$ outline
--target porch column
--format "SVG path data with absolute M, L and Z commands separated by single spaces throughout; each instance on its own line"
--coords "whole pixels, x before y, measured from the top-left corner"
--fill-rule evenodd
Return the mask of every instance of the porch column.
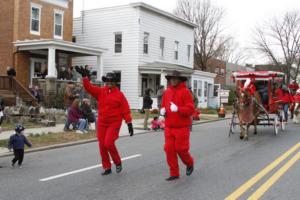
M 166 86 L 165 87 L 166 89 L 167 86 L 167 81 L 165 77 L 166 75 L 166 74 L 162 69 L 161 74 L 160 81 L 160 85 Z
M 56 68 L 55 63 L 55 59 L 56 49 L 52 47 L 48 48 L 48 71 L 47 78 L 57 78 Z
M 104 74 L 102 73 L 104 73 L 103 70 L 103 57 L 104 56 L 101 55 L 97 56 L 97 81 L 101 81 L 103 79 L 101 79 Z

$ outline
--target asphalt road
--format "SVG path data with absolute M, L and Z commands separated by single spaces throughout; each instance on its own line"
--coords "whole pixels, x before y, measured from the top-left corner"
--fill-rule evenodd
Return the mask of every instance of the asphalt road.
M 299 186 L 300 174 L 300 163 L 297 158 L 293 158 L 299 151 L 300 145 L 296 147 L 279 163 L 278 158 L 300 141 L 300 125 L 289 124 L 286 131 L 275 137 L 272 127 L 258 127 L 259 135 L 250 135 L 249 141 L 239 141 L 238 133 L 228 138 L 228 121 L 219 121 L 195 126 L 191 135 L 191 152 L 196 162 L 195 167 L 196 169 L 191 177 L 185 176 L 185 167 L 181 165 L 182 177 L 174 182 L 166 182 L 165 179 L 168 175 L 168 170 L 163 149 L 163 134 L 159 132 L 120 138 L 117 144 L 123 158 L 124 171 L 120 174 L 113 173 L 112 175 L 104 177 L 100 175 L 101 169 L 95 165 L 100 162 L 97 143 L 93 143 L 27 154 L 25 158 L 23 169 L 9 168 L 10 158 L 0 158 L 0 165 L 4 165 L 4 168 L 0 168 L 0 200 L 120 200 L 211 200 L 232 199 L 229 195 L 239 193 L 238 199 L 246 199 L 252 195 L 253 199 L 260 197 L 261 199 L 296 200 L 300 199 L 300 190 Z M 268 172 L 262 175 L 262 170 L 267 166 Z M 278 161 L 277 165 L 269 166 L 273 161 Z M 262 185 L 267 186 L 265 190 L 261 192 Z M 254 177 L 247 185 L 242 185 Z

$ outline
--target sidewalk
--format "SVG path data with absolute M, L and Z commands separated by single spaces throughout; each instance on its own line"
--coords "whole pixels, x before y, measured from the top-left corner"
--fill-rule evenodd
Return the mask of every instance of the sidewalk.
M 64 124 L 58 124 L 54 127 L 50 127 L 36 128 L 26 129 L 25 132 L 26 137 L 30 134 L 35 134 L 33 135 L 42 134 L 55 133 L 59 133 L 63 132 Z M 55 148 L 74 145 L 94 141 L 95 139 L 91 140 L 90 138 L 90 140 L 65 143 L 49 146 L 28 150 L 31 151 L 36 151 Z M 149 133 L 153 131 L 148 131 L 143 129 L 143 123 L 144 119 L 134 119 L 133 122 L 134 130 L 134 134 Z M 222 120 L 223 119 L 219 119 L 216 115 L 207 115 L 203 114 L 200 121 L 193 121 L 193 125 L 201 124 L 206 122 Z M 125 136 L 129 135 L 128 130 L 128 128 L 125 122 L 123 122 L 120 132 L 120 136 Z M 9 138 L 13 133 L 13 131 L 5 131 L 0 134 L 0 140 L 10 139 Z M 7 148 L 0 147 L 0 156 L 3 155 L 8 154 L 9 152 Z M 228 114 L 225 119 L 231 118 Z M 94 126 L 92 126 L 92 130 L 96 130 Z M 149 122 L 150 124 L 150 119 Z

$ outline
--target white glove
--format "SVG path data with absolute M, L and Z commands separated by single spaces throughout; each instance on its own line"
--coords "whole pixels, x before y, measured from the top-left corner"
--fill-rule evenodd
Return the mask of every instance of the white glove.
M 166 112 L 166 109 L 165 108 L 161 108 L 160 113 L 161 116 L 165 116 Z
M 165 117 L 160 115 L 158 119 L 160 120 L 158 121 L 164 121 L 165 119 Z
M 177 105 L 175 105 L 172 101 L 171 103 L 170 110 L 173 112 L 178 112 L 178 108 Z

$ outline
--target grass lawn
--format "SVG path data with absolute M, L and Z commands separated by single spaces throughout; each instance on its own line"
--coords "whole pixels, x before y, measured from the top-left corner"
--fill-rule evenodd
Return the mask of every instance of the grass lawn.
M 90 131 L 89 133 L 85 134 L 78 134 L 72 131 L 68 132 L 58 133 L 53 133 L 38 135 L 30 135 L 27 137 L 30 142 L 32 143 L 33 147 L 34 148 L 52 145 L 65 143 L 69 142 L 73 142 L 81 140 L 91 139 L 96 137 L 95 131 Z M 7 147 L 8 141 L 9 140 L 0 140 L 0 147 Z
M 14 130 L 16 126 L 16 123 L 7 123 L 3 122 L 1 126 L 2 127 L 2 131 L 5 131 Z M 38 128 L 43 127 L 42 125 L 35 123 L 29 122 L 24 123 L 26 124 L 22 124 L 24 125 L 26 129 L 31 128 Z

